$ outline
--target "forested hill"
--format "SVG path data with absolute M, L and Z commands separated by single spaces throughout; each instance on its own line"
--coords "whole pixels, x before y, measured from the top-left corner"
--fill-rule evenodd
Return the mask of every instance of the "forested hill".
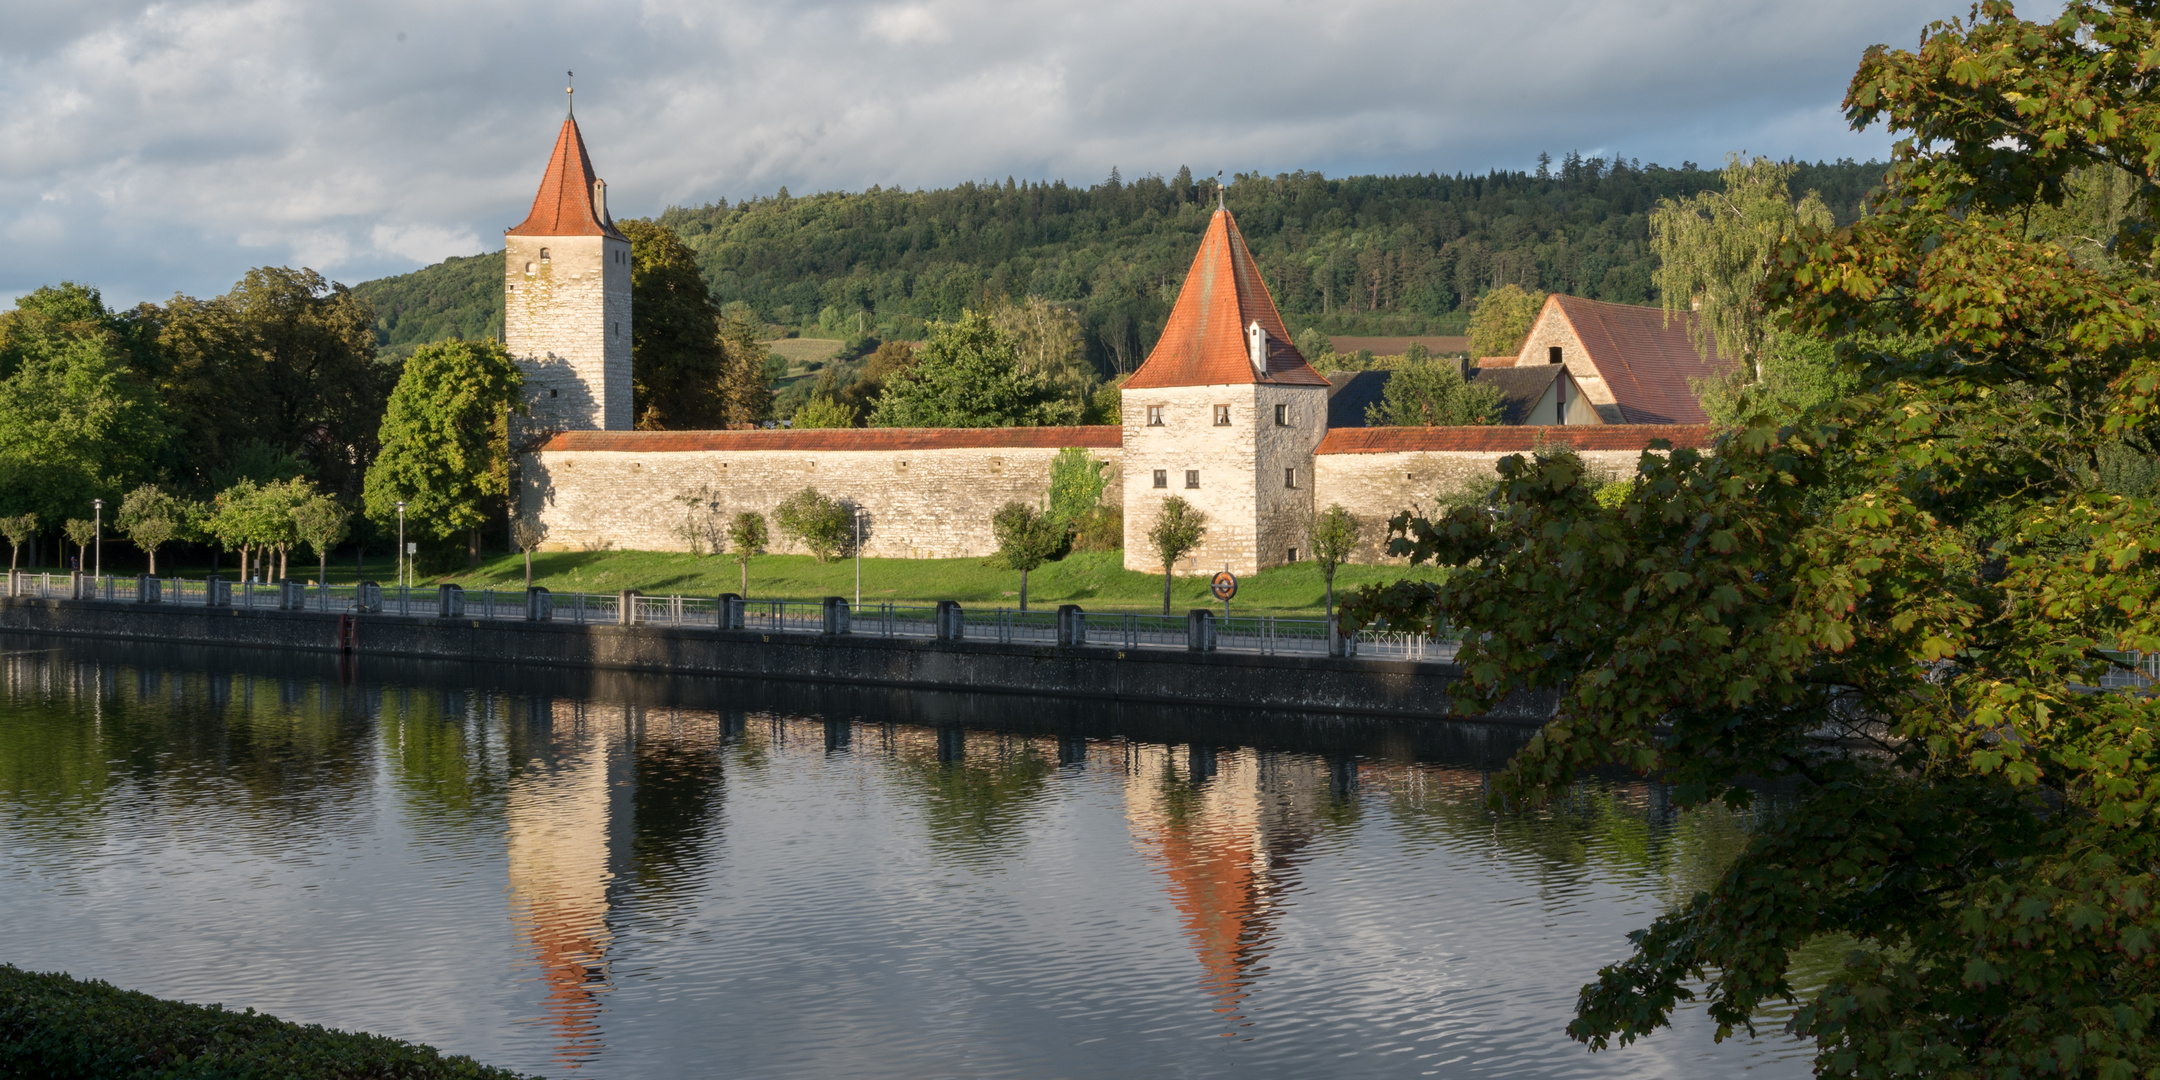
M 774 197 L 669 210 L 661 216 L 693 249 L 722 304 L 747 304 L 772 323 L 830 335 L 920 336 L 922 324 L 1001 297 L 1039 296 L 1076 305 L 1089 332 L 1091 353 L 1106 370 L 1129 369 L 1142 359 L 1164 320 L 1215 199 L 1182 168 L 1174 178 L 1110 179 L 1084 189 L 1059 182 L 970 183 L 930 192 L 872 188 L 866 192 Z M 1445 333 L 1461 326 L 1474 297 L 1502 282 L 1631 303 L 1654 302 L 1646 214 L 1660 200 L 1718 187 L 1718 173 L 1689 163 L 1677 168 L 1569 157 L 1549 171 L 1327 179 L 1318 174 L 1238 175 L 1226 196 L 1293 331 L 1315 324 L 1331 334 Z M 499 256 L 477 256 L 363 284 L 356 290 L 375 306 L 385 346 L 500 332 Z M 1846 221 L 1881 177 L 1883 165 L 1845 161 L 1799 166 L 1793 194 L 1814 190 Z

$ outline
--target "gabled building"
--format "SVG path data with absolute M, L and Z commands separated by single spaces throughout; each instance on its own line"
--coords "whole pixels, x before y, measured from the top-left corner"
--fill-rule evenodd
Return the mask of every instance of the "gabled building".
M 1146 360 L 1122 388 L 1125 565 L 1132 570 L 1161 571 L 1147 538 L 1167 497 L 1179 496 L 1208 515 L 1207 535 L 1190 560 L 1190 573 L 1225 568 L 1241 574 L 1297 560 L 1312 502 L 1313 452 L 1326 432 L 1329 382 L 1297 351 L 1231 213 L 1218 205 L 1160 338 Z
M 1511 366 L 1519 369 L 1556 365 L 1564 366 L 1590 407 L 1607 424 L 1700 424 L 1709 421 L 1701 406 L 1697 384 L 1726 376 L 1735 365 L 1714 351 L 1706 360 L 1689 338 L 1690 316 L 1669 316 L 1662 309 L 1604 302 L 1554 294 L 1546 301 Z M 1480 363 L 1490 368 L 1506 362 L 1489 358 Z

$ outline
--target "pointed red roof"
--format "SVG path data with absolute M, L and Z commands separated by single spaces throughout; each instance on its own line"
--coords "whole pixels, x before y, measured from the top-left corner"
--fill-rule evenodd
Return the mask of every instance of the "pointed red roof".
M 1125 389 L 1260 383 L 1324 387 L 1330 385 L 1296 349 L 1237 225 L 1227 209 L 1217 208 L 1161 336 L 1145 362 L 1125 385 Z M 1250 362 L 1245 329 L 1255 321 L 1268 333 L 1265 379 Z
M 565 120 L 530 213 L 523 223 L 506 231 L 506 235 L 549 236 L 586 236 L 601 235 L 624 239 L 609 217 L 595 205 L 594 189 L 597 179 L 574 117 Z

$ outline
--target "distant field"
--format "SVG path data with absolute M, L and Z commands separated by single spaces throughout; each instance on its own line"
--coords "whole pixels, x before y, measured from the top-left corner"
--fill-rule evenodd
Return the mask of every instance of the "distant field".
M 829 362 L 839 355 L 844 344 L 841 340 L 809 338 L 791 338 L 765 342 L 773 356 L 784 359 L 792 369 L 806 366 L 811 363 Z
M 1444 355 L 1467 351 L 1470 342 L 1467 336 L 1368 337 L 1354 336 L 1330 337 L 1331 346 L 1338 354 L 1353 354 L 1361 350 L 1370 350 L 1376 357 L 1405 354 L 1412 342 L 1422 343 L 1431 354 Z

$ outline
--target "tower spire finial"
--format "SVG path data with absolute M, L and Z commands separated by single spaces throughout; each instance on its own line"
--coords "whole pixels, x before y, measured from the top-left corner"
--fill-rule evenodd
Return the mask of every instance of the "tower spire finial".
M 1221 179 L 1223 171 L 1219 170 L 1216 175 L 1218 199 L 1218 210 L 1226 210 L 1224 203 L 1224 191 Z
M 571 84 L 566 86 L 566 93 L 569 97 L 568 115 L 574 118 L 574 71 L 566 71 L 566 82 Z

